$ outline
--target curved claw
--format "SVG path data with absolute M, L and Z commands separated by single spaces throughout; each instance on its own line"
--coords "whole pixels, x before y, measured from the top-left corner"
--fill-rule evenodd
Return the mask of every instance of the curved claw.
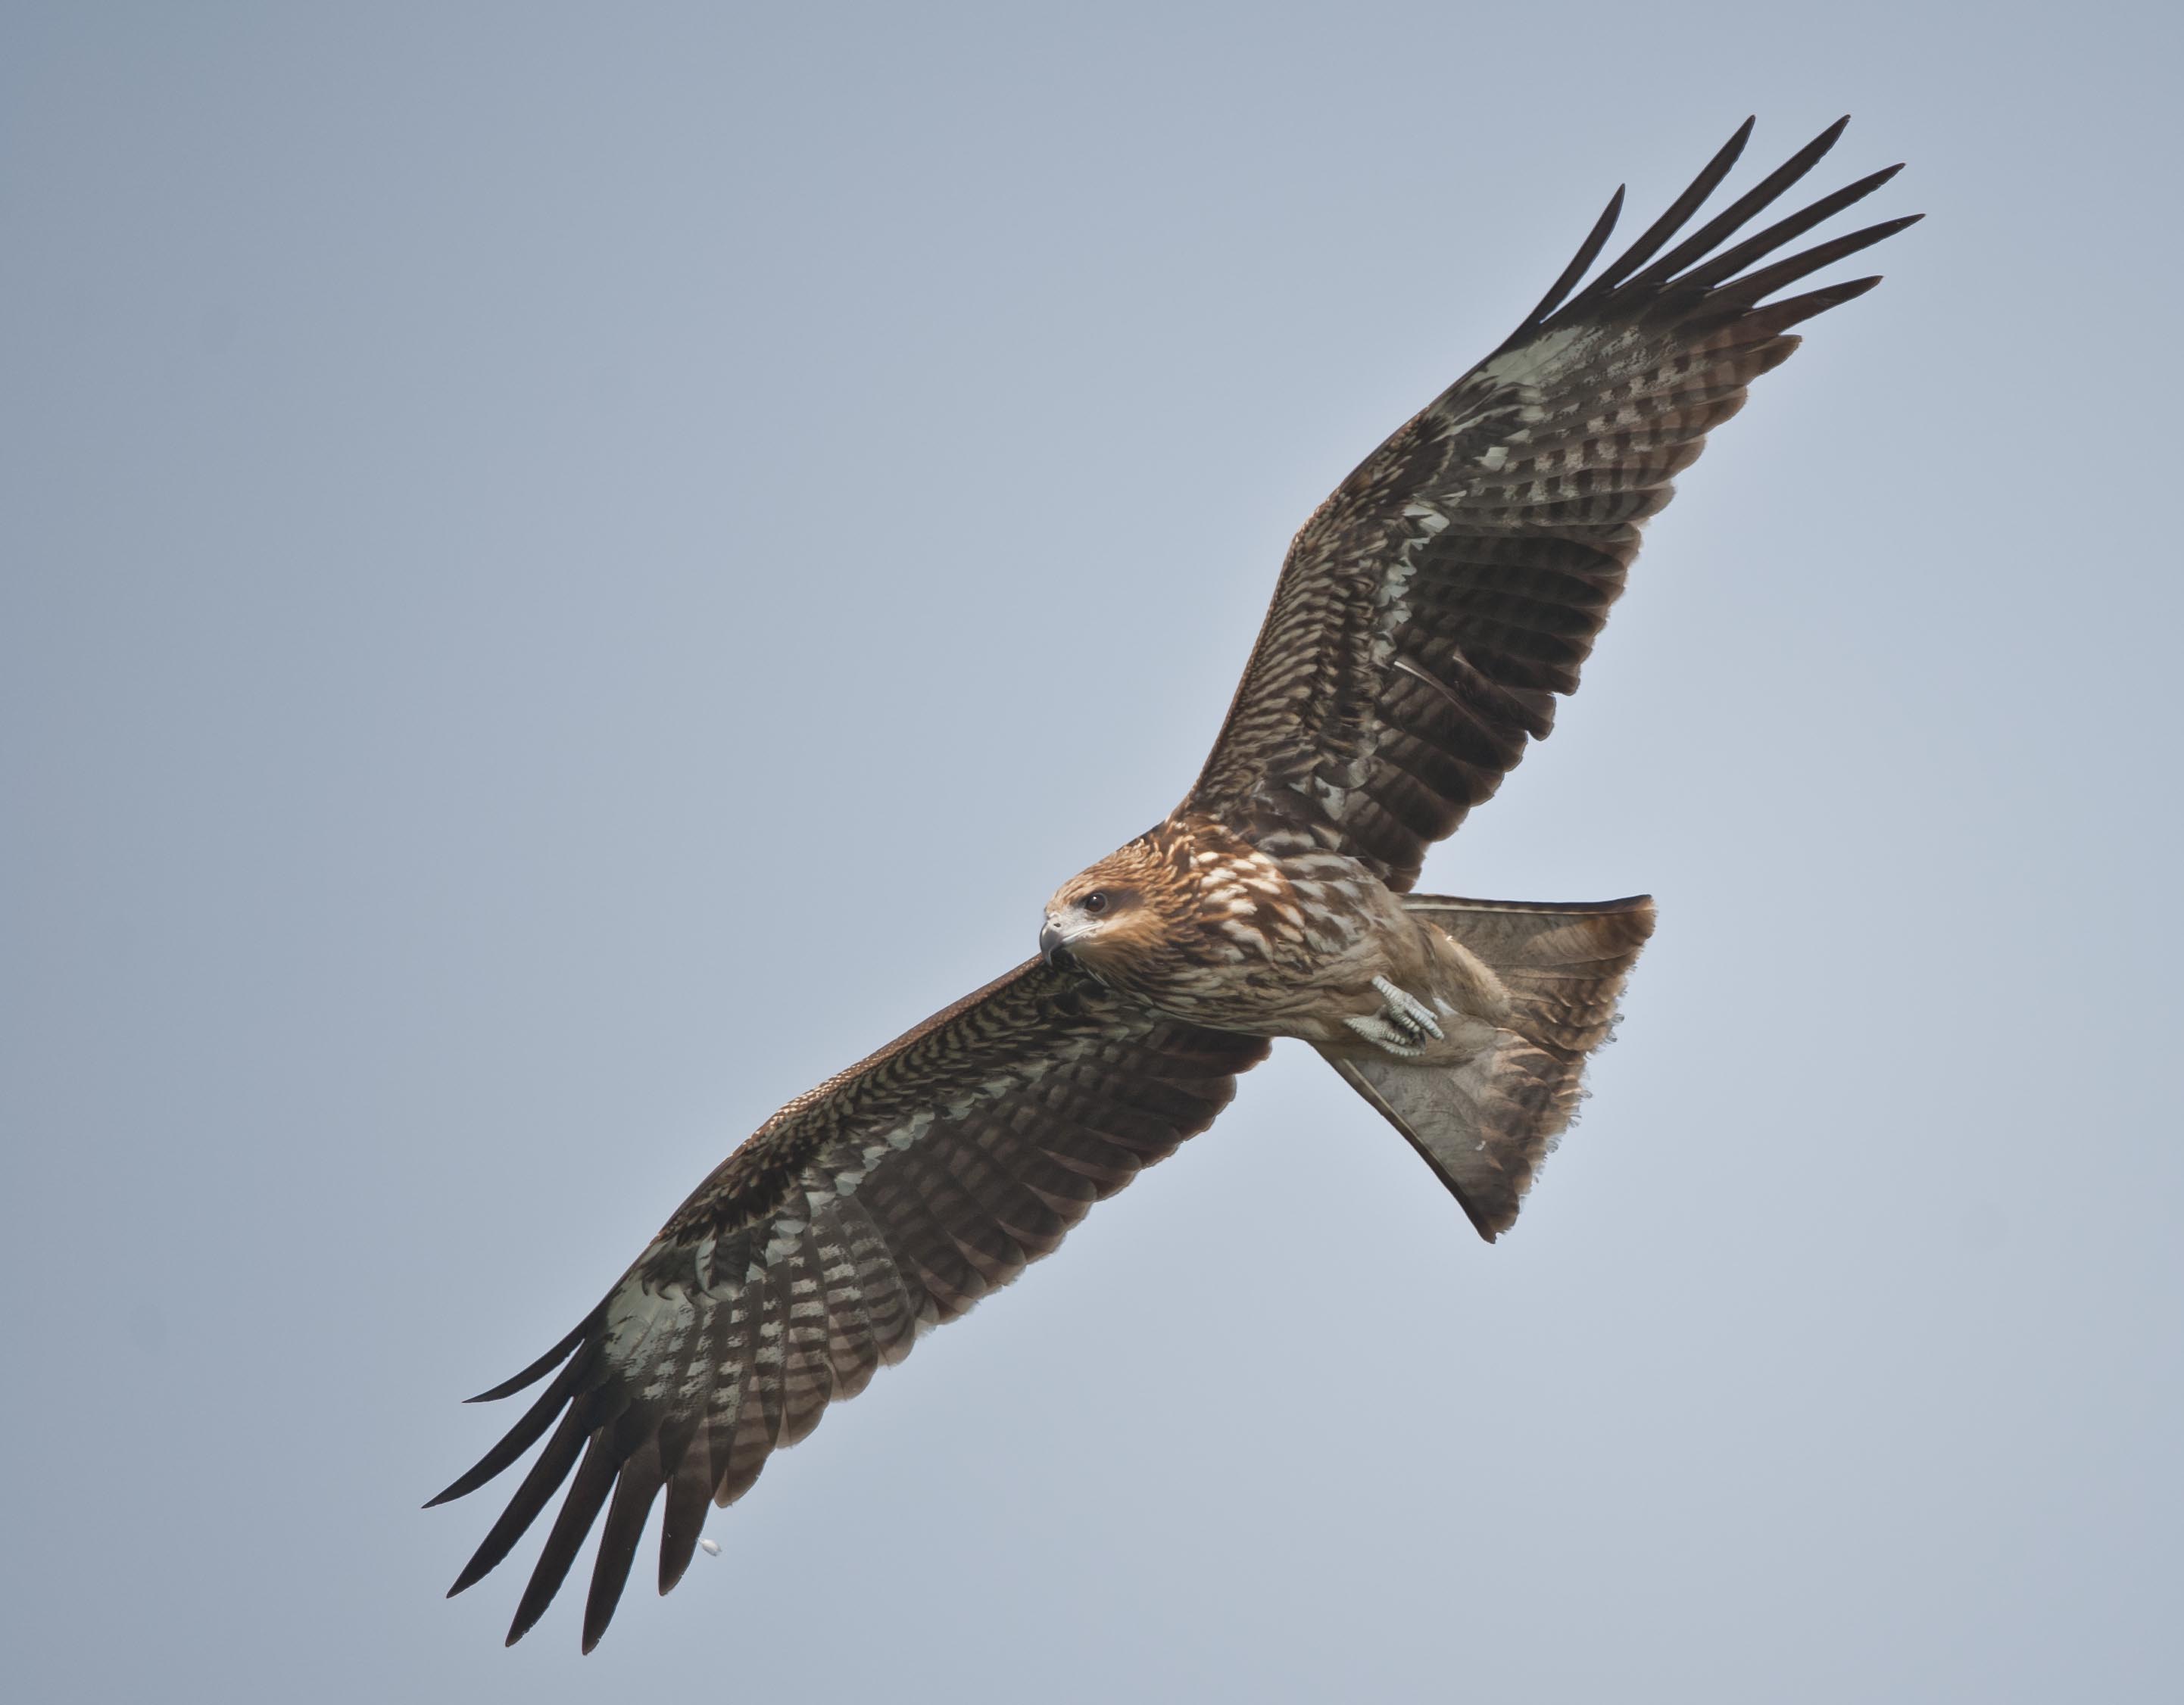
M 1415 1057 L 1424 1052 L 1415 1031 L 1399 1025 L 1387 1016 L 1376 1014 L 1346 1016 L 1342 1021 L 1344 1024 L 1384 1051 L 1402 1057 Z

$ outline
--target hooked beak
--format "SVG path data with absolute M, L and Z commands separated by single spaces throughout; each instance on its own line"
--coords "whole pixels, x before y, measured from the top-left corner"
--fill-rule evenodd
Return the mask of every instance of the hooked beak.
M 1045 922 L 1039 938 L 1039 950 L 1044 961 L 1050 968 L 1060 969 L 1071 962 L 1066 939 L 1062 932 L 1050 917 Z

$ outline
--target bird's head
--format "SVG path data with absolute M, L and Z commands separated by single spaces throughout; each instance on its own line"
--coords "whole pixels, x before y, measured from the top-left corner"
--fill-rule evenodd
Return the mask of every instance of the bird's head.
M 1169 944 L 1174 883 L 1167 860 L 1142 837 L 1105 857 L 1062 885 L 1048 902 L 1039 939 L 1040 951 L 1050 966 L 1072 958 L 1096 975 L 1113 978 L 1149 963 Z

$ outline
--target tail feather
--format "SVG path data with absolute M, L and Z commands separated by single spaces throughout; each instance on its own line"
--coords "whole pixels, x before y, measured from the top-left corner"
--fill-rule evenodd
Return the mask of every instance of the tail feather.
M 1411 1142 L 1451 1190 L 1483 1237 L 1491 1241 L 1513 1223 L 1534 1175 L 1577 1109 L 1585 1060 L 1613 1029 L 1622 984 L 1653 928 L 1654 911 L 1649 896 L 1586 905 L 1508 903 L 1410 894 L 1405 908 L 1427 918 L 1492 968 L 1510 994 L 1513 1011 L 1492 1046 L 1461 1067 L 1417 1064 L 1385 1054 L 1322 1050 L 1338 1071 Z

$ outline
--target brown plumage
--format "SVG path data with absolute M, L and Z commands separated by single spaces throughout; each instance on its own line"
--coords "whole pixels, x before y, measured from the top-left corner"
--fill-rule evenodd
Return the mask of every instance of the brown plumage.
M 1275 1036 L 1309 1042 L 1418 1150 L 1488 1239 L 1511 1225 L 1535 1171 L 1574 1109 L 1585 1059 L 1607 1036 L 1624 979 L 1653 926 L 1649 900 L 1518 905 L 1412 894 L 1423 859 L 1548 731 L 1636 556 L 1641 527 L 1757 378 L 1797 347 L 1789 328 L 1871 287 L 1866 277 L 1769 303 L 1773 293 L 1912 222 L 1896 219 L 1758 265 L 1894 175 L 1880 171 L 1724 248 L 1829 150 L 1840 122 L 1697 231 L 1674 240 L 1736 162 L 1749 120 L 1658 222 L 1580 289 L 1620 209 L 1620 190 L 1556 286 L 1499 348 L 1386 440 L 1309 519 L 1290 548 L 1260 638 L 1203 773 L 1173 814 L 1056 891 L 1033 960 L 781 1110 L 697 1189 L 592 1313 L 547 1355 L 484 1399 L 548 1383 L 512 1430 L 434 1503 L 470 1493 L 546 1443 L 452 1591 L 493 1569 L 566 1484 L 566 1490 L 509 1630 L 511 1642 L 538 1621 L 604 1512 L 583 1624 L 588 1651 L 611 1618 L 653 1505 L 664 1502 L 658 1582 L 665 1592 L 689 1564 L 708 1502 L 726 1506 L 877 1369 L 1053 1248 L 1088 1208 L 1210 1123 Z

